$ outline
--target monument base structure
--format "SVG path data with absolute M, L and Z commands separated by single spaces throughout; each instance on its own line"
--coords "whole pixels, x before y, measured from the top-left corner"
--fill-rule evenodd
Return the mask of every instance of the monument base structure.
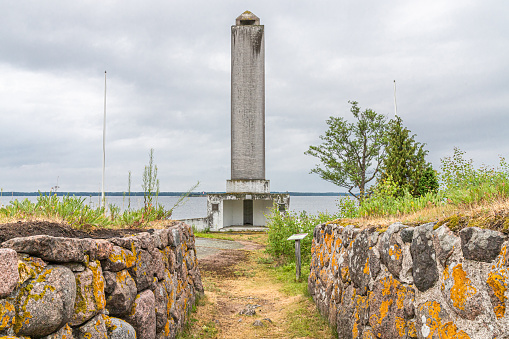
M 270 215 L 275 211 L 278 213 L 285 213 L 289 209 L 290 195 L 285 193 L 236 192 L 227 192 L 225 193 L 215 193 L 207 195 L 207 217 L 201 218 L 183 219 L 182 221 L 192 226 L 196 231 L 212 231 L 216 232 L 233 231 L 264 231 L 268 230 L 267 221 Z
M 269 180 L 227 180 L 226 187 L 226 193 L 213 193 L 207 195 L 207 217 L 203 218 L 184 219 L 182 221 L 192 226 L 198 231 L 202 231 L 206 230 L 213 231 L 267 231 L 267 218 L 274 212 L 274 208 L 277 213 L 285 213 L 289 209 L 290 199 L 290 195 L 286 193 L 270 193 L 270 184 Z
M 211 231 L 266 231 L 267 219 L 273 211 L 274 206 L 279 214 L 289 210 L 290 194 L 278 193 L 270 193 L 269 184 L 269 180 L 227 180 L 227 193 L 211 194 L 208 195 L 207 206 L 208 224 Z

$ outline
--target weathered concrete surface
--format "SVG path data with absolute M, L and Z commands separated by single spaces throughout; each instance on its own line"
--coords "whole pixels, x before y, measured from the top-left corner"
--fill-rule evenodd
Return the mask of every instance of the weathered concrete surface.
M 265 87 L 264 42 L 264 25 L 236 25 L 231 27 L 231 179 L 265 179 Z

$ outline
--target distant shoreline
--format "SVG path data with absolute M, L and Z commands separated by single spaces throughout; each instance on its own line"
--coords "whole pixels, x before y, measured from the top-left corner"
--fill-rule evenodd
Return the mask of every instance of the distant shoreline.
M 39 194 L 48 195 L 49 193 L 53 194 L 57 194 L 57 196 L 100 196 L 102 192 L 32 192 L 15 192 L 2 192 L 1 196 L 5 197 L 32 196 L 39 196 Z M 345 196 L 349 195 L 348 193 L 334 192 L 270 192 L 273 193 L 285 193 L 291 196 Z M 189 195 L 192 197 L 202 197 L 208 194 L 226 193 L 224 192 L 193 192 Z M 188 192 L 160 192 L 158 196 L 180 196 Z M 105 192 L 105 196 L 129 196 L 128 192 Z M 130 192 L 130 196 L 143 196 L 145 192 Z

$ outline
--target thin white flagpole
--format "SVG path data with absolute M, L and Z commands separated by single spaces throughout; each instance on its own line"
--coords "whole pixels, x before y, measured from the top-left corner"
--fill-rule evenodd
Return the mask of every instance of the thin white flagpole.
M 105 144 L 106 124 L 106 70 L 105 72 L 105 76 L 104 97 L 104 108 L 103 129 L 103 151 L 102 172 L 102 193 L 101 197 L 102 207 L 105 208 L 105 194 L 104 189 L 105 169 Z
M 394 80 L 394 104 L 395 112 L 395 116 L 397 116 L 397 109 L 396 94 L 396 80 Z

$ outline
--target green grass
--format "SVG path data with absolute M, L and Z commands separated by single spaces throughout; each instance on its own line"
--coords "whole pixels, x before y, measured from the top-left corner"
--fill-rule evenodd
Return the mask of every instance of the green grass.
M 150 204 L 139 209 L 128 209 L 120 214 L 120 208 L 110 203 L 108 210 L 103 207 L 93 208 L 85 203 L 86 198 L 71 196 L 64 196 L 60 199 L 56 194 L 40 194 L 36 202 L 32 202 L 27 199 L 20 201 L 16 199 L 10 202 L 10 205 L 0 208 L 0 217 L 7 219 L 22 219 L 41 218 L 61 220 L 78 229 L 91 226 L 96 227 L 143 227 L 151 222 L 168 218 L 171 214 L 175 206 L 168 210 L 164 209 L 162 205 L 153 206 Z
M 305 300 L 302 299 L 297 302 L 296 309 L 289 312 L 287 316 L 290 324 L 289 329 L 289 337 L 292 338 L 315 337 L 317 328 L 321 328 L 330 327 L 334 337 L 337 338 L 337 334 L 336 329 L 331 326 L 325 318 L 320 315 L 317 311 L 308 308 Z

